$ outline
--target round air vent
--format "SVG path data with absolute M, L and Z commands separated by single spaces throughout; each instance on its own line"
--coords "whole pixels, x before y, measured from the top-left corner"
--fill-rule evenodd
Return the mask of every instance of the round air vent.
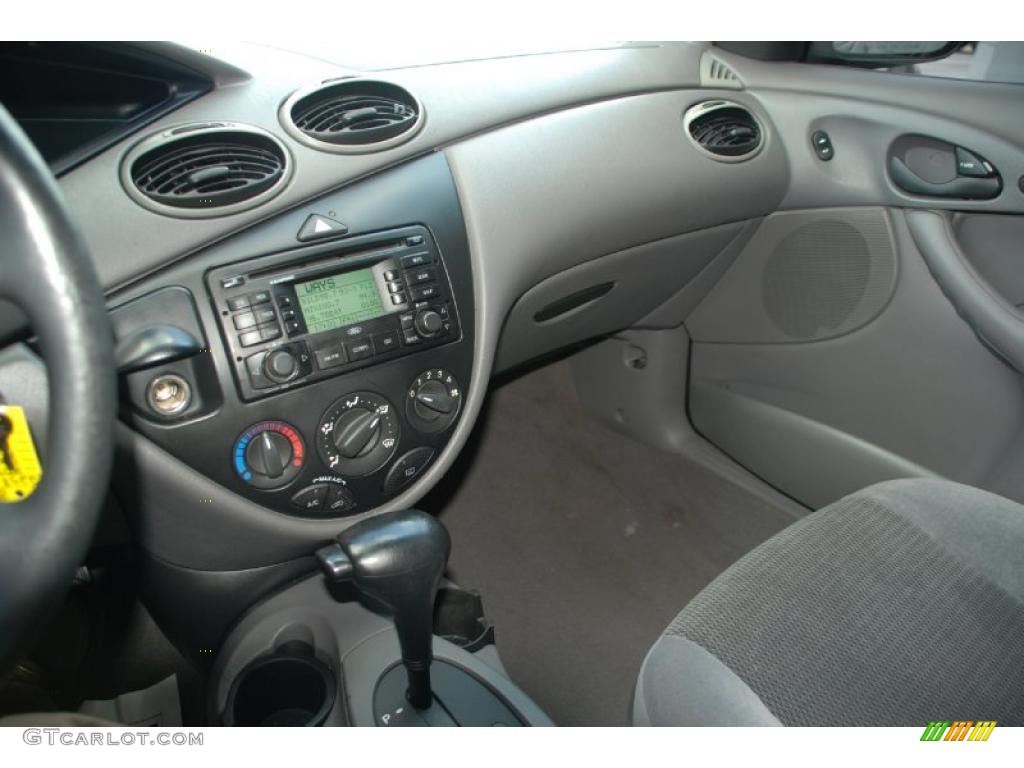
M 698 148 L 706 155 L 723 162 L 736 162 L 746 160 L 754 156 L 763 146 L 764 134 L 761 124 L 748 108 L 734 102 L 715 100 L 693 105 L 684 115 L 684 128 Z
M 281 119 L 288 132 L 307 145 L 324 150 L 342 153 L 368 153 L 393 147 L 411 139 L 423 124 L 423 108 L 416 98 L 402 87 L 386 81 L 362 79 L 344 79 L 297 92 L 286 101 L 281 110 Z
M 122 180 L 130 195 L 139 203 L 158 212 L 181 217 L 196 218 L 219 216 L 246 210 L 264 202 L 278 193 L 291 173 L 291 164 L 287 152 L 281 142 L 264 130 L 249 126 L 220 122 L 180 126 L 146 138 L 131 150 L 122 165 Z

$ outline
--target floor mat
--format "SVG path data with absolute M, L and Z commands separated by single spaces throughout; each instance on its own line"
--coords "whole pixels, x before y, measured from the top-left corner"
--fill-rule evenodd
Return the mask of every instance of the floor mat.
M 589 420 L 578 404 L 567 363 L 560 362 L 536 370 L 495 390 L 469 445 L 443 485 L 425 501 L 426 508 L 440 512 L 454 539 L 450 573 L 458 584 L 482 590 L 486 610 L 496 627 L 498 648 L 512 678 L 561 725 L 628 725 L 633 688 L 642 659 L 657 637 L 688 600 L 737 558 L 795 519 L 697 465 L 627 439 Z

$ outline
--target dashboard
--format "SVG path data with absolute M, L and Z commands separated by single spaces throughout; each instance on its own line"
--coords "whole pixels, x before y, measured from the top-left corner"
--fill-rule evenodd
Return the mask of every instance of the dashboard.
M 121 52 L 164 67 L 150 79 L 179 83 L 133 111 L 106 101 L 96 111 L 129 115 L 106 135 L 84 135 L 69 166 L 56 168 L 63 194 L 89 245 L 107 295 L 122 381 L 119 447 L 112 487 L 146 560 L 144 581 L 165 610 L 181 611 L 165 623 L 213 638 L 224 626 L 198 627 L 195 610 L 228 619 L 257 595 L 307 569 L 314 549 L 363 516 L 415 506 L 446 473 L 471 435 L 493 375 L 567 346 L 644 322 L 653 327 L 677 327 L 690 282 L 750 231 L 749 223 L 774 211 L 788 192 L 787 150 L 757 98 L 707 73 L 708 43 L 627 45 L 380 70 L 358 70 L 320 58 L 253 44 L 205 53 L 170 44 L 127 45 Z M 696 144 L 682 118 L 696 105 L 741 109 L 758 128 L 756 150 L 740 162 L 723 162 Z M 17 337 L 17 320 L 0 309 L 0 338 Z M 191 594 L 187 605 L 168 596 Z

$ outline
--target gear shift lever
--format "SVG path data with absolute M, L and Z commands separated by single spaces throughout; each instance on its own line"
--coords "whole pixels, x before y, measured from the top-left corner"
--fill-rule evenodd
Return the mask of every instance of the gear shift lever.
M 428 709 L 433 701 L 430 679 L 434 601 L 450 550 L 450 537 L 444 526 L 430 515 L 415 509 L 388 513 L 359 522 L 338 536 L 336 542 L 317 551 L 316 556 L 327 579 L 334 582 L 351 581 L 357 590 L 384 604 L 392 612 L 408 677 L 407 698 L 416 709 Z

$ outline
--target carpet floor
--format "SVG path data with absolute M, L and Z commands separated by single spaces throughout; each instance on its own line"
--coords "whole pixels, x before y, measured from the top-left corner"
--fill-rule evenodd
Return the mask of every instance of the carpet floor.
M 496 626 L 497 647 L 512 678 L 561 725 L 628 725 L 634 684 L 644 655 L 670 621 L 699 590 L 746 552 L 795 519 L 704 468 L 681 457 L 657 451 L 611 431 L 588 418 L 579 405 L 566 361 L 534 370 L 493 390 L 470 442 L 444 484 L 425 500 L 425 508 L 439 513 L 454 539 L 449 574 L 460 585 L 482 591 L 487 614 Z

